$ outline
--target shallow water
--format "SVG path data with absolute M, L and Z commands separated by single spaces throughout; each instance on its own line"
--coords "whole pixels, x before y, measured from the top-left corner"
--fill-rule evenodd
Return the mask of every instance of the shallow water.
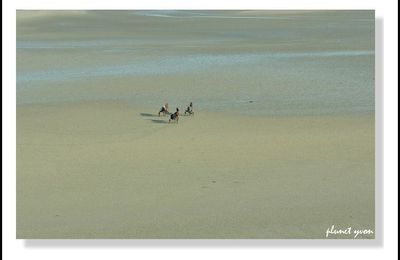
M 362 113 L 374 111 L 374 87 L 373 12 L 344 12 L 281 14 L 267 12 L 263 14 L 242 13 L 237 11 L 138 11 L 133 12 L 89 12 L 78 17 L 65 15 L 43 16 L 30 21 L 16 19 L 19 27 L 17 38 L 17 100 L 18 104 L 90 100 L 123 100 L 135 106 L 158 107 L 165 100 L 179 107 L 193 100 L 198 108 L 205 110 L 234 111 L 249 114 L 315 114 Z

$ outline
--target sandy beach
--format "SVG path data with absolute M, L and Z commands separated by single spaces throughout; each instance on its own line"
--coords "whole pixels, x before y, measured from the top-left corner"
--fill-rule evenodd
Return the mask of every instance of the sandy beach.
M 126 105 L 97 103 L 48 106 L 27 106 L 18 109 L 18 237 L 31 238 L 133 238 L 323 238 L 328 227 L 334 223 L 361 228 L 374 226 L 374 153 L 372 116 L 303 117 L 271 118 L 202 113 L 191 117 L 182 117 L 178 124 L 167 124 L 167 118 L 153 115 L 154 111 L 136 110 Z
M 17 15 L 17 238 L 325 238 L 326 230 L 333 225 L 340 228 L 375 229 L 374 178 L 374 63 L 373 12 L 285 12 L 237 11 L 188 13 L 174 12 L 78 12 L 59 15 L 49 12 L 32 14 L 20 11 Z M 190 101 L 194 102 L 195 116 L 180 116 L 179 123 L 168 123 L 168 117 L 160 117 L 156 114 L 163 103 L 169 102 L 171 108 L 179 107 L 182 113 Z M 332 238 L 354 238 L 345 235 Z M 359 238 L 374 238 L 373 234 Z

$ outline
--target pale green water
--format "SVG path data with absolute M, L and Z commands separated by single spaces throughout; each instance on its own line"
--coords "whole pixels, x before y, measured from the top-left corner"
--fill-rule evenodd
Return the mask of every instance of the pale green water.
M 91 12 L 77 16 L 59 15 L 32 19 L 28 22 L 17 19 L 17 104 L 91 100 L 123 100 L 135 106 L 158 107 L 166 100 L 174 106 L 182 106 L 193 100 L 197 107 L 205 110 L 234 111 L 243 113 L 277 115 L 310 114 L 365 113 L 374 111 L 374 13 L 369 11 L 347 12 L 319 12 L 302 14 L 246 13 L 234 11 L 132 11 L 106 12 Z

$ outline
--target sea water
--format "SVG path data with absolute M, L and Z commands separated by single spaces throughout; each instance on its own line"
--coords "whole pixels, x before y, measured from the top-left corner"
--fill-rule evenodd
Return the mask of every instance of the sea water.
M 362 113 L 374 112 L 374 21 L 373 12 L 317 12 L 288 14 L 276 12 L 257 13 L 232 11 L 93 11 L 74 17 L 63 13 L 35 18 L 29 21 L 17 21 L 17 77 L 17 104 L 68 102 L 91 100 L 120 100 L 135 106 L 152 106 L 156 109 L 166 101 L 175 106 L 184 106 L 192 100 L 198 109 L 213 111 L 233 111 L 237 113 L 275 115 L 300 115 Z

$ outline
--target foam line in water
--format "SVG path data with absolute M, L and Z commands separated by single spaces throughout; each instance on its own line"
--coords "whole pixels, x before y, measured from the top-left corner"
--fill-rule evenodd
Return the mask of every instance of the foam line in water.
M 178 11 L 169 10 L 165 11 L 137 11 L 132 14 L 136 15 L 152 17 L 169 18 L 185 19 L 196 18 L 226 19 L 262 19 L 264 20 L 269 19 L 286 20 L 290 20 L 295 19 L 292 17 L 284 16 L 235 16 L 219 15 L 203 13 L 196 12 L 182 11 Z
M 373 51 L 360 50 L 358 51 L 339 51 L 317 52 L 276 53 L 252 54 L 209 55 L 189 55 L 181 57 L 173 56 L 161 59 L 153 60 L 146 62 L 134 62 L 129 64 L 125 64 L 109 66 L 98 66 L 93 68 L 89 67 L 81 68 L 59 69 L 31 72 L 18 72 L 17 77 L 17 82 L 22 83 L 42 80 L 47 81 L 52 80 L 56 81 L 63 80 L 69 80 L 110 76 L 137 75 L 159 75 L 179 73 L 184 73 L 196 71 L 203 71 L 213 67 L 215 68 L 232 65 L 239 65 L 243 64 L 247 65 L 255 63 L 284 59 L 308 58 L 319 57 L 323 58 L 336 57 L 366 56 L 375 55 Z

